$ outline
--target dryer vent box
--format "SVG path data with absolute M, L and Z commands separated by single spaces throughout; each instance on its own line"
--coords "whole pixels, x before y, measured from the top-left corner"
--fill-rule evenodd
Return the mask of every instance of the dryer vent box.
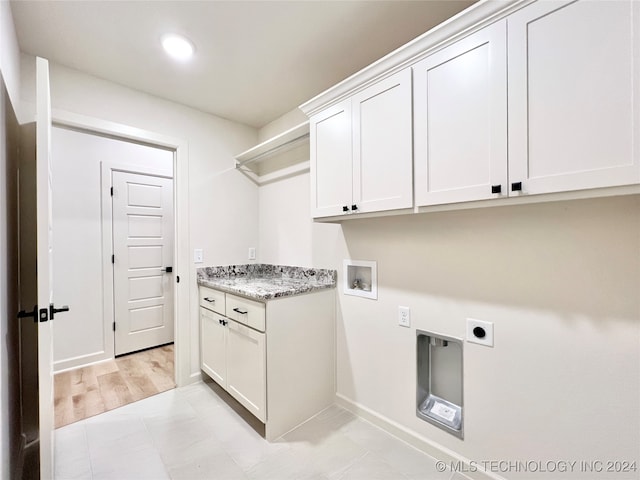
M 463 340 L 438 334 L 417 330 L 417 383 L 416 414 L 419 418 L 432 424 L 462 439 L 463 436 Z

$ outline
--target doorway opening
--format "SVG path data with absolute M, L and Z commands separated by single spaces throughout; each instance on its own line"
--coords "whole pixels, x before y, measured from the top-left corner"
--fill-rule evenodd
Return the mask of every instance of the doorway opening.
M 57 229 L 61 246 L 53 252 L 67 252 L 58 259 L 64 267 L 53 270 L 60 273 L 56 296 L 66 300 L 77 315 L 55 325 L 54 336 L 54 362 L 57 372 L 54 377 L 54 416 L 56 428 L 148 397 L 176 387 L 177 373 L 173 334 L 177 327 L 177 265 L 174 261 L 177 242 L 177 199 L 174 193 L 173 173 L 177 158 L 177 150 L 91 130 L 56 125 L 53 130 L 53 182 L 62 177 L 63 189 L 54 189 L 53 208 L 56 221 L 56 203 L 63 208 Z M 56 155 L 56 146 L 65 151 Z M 56 192 L 60 192 L 61 201 L 57 202 Z

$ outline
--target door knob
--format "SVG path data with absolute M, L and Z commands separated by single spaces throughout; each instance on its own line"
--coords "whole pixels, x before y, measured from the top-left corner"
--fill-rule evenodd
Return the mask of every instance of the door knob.
M 33 318 L 35 323 L 37 323 L 38 319 L 38 306 L 34 304 L 33 310 L 29 312 L 22 310 L 17 314 L 18 319 L 27 318 Z
M 64 306 L 58 309 L 54 308 L 54 304 L 50 304 L 49 309 L 49 320 L 53 320 L 56 313 L 66 312 L 70 311 L 69 306 Z

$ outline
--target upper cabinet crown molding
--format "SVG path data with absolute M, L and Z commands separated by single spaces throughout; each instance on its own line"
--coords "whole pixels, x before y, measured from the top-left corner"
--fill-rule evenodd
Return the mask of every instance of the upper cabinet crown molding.
M 480 0 L 480 1 L 373 63 L 301 105 L 299 107 L 307 116 L 311 116 L 332 105 L 337 104 L 364 89 L 414 64 L 438 50 L 447 46 L 468 35 L 489 25 L 536 0 Z

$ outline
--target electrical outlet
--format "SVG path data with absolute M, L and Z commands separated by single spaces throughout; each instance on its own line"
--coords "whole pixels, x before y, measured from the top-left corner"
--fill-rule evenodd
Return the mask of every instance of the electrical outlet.
M 410 327 L 411 324 L 410 307 L 400 306 L 398 308 L 398 324 L 401 326 L 406 327 Z
M 194 249 L 194 263 L 203 263 L 203 249 Z
M 256 248 L 254 247 L 249 247 L 248 252 L 248 259 L 251 260 L 255 260 L 256 258 Z
M 469 342 L 492 347 L 494 346 L 494 338 L 493 323 L 485 321 L 469 318 L 467 318 L 467 327 L 466 332 L 467 341 Z

